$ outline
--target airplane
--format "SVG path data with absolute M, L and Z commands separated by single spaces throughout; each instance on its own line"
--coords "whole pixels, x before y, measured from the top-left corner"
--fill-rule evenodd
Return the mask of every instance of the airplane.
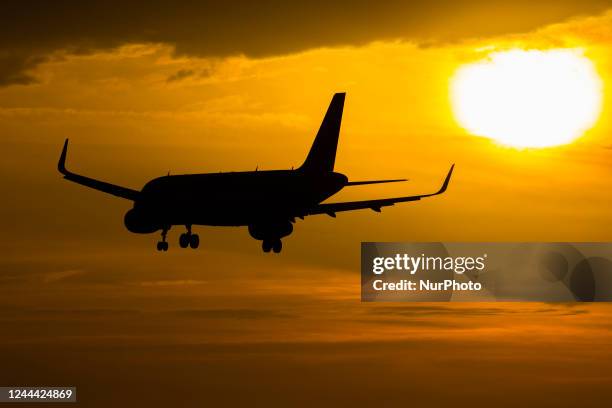
M 133 207 L 124 215 L 124 226 L 132 233 L 146 234 L 161 231 L 161 240 L 157 244 L 157 251 L 168 251 L 167 232 L 173 226 L 184 226 L 187 230 L 179 236 L 179 247 L 199 248 L 199 236 L 192 232 L 192 225 L 215 226 L 246 226 L 253 239 L 262 241 L 263 252 L 281 253 L 283 238 L 291 234 L 297 218 L 320 214 L 326 214 L 335 218 L 338 212 L 368 209 L 378 212 L 384 207 L 398 203 L 415 201 L 444 193 L 447 189 L 454 167 L 453 163 L 440 189 L 434 193 L 372 200 L 329 203 L 321 203 L 347 186 L 407 181 L 402 179 L 359 181 L 349 181 L 346 175 L 334 171 L 334 167 L 345 97 L 345 93 L 336 93 L 333 97 L 309 152 L 303 164 L 298 169 L 197 174 L 167 175 L 148 181 L 140 191 L 112 184 L 74 173 L 66 169 L 66 159 L 69 139 L 65 140 L 58 164 L 58 169 L 65 179 L 133 202 Z

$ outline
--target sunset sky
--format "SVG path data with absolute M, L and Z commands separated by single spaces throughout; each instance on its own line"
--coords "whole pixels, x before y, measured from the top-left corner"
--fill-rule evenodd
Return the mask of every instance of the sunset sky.
M 160 407 L 179 400 L 186 406 L 224 401 L 265 405 L 265 400 L 307 406 L 317 402 L 473 406 L 514 406 L 528 399 L 531 406 L 596 405 L 612 395 L 612 309 L 606 305 L 490 304 L 362 304 L 359 300 L 359 250 L 361 241 L 612 241 L 612 91 L 612 3 L 608 1 L 413 1 L 310 1 L 299 5 L 280 1 L 138 2 L 13 1 L 0 7 L 0 173 L 3 183 L 0 277 L 0 385 L 77 385 L 79 400 L 101 408 L 118 399 Z M 443 196 L 383 209 L 382 214 L 366 211 L 338 214 L 336 220 L 321 214 L 297 222 L 280 255 L 265 254 L 244 228 L 193 227 L 202 240 L 197 252 L 178 249 L 179 227 L 169 231 L 170 251 L 155 252 L 158 234 L 134 235 L 124 229 L 123 218 L 131 203 L 63 180 L 55 168 L 64 138 L 70 138 L 69 169 L 138 190 L 150 179 L 167 174 L 290 168 L 302 163 L 334 91 L 347 94 L 335 169 L 355 180 L 409 177 L 406 183 L 351 187 L 329 201 L 381 198 L 436 191 L 452 162 L 457 164 L 451 185 Z M 570 49 L 589 59 L 603 85 L 601 111 L 594 126 L 571 144 L 541 149 L 515 148 L 465 131 L 452 111 L 450 89 L 459 68 L 486 58 L 492 51 Z

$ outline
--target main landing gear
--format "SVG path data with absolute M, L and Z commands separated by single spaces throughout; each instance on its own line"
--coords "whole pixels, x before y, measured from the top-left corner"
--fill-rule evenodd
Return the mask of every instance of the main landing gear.
M 187 225 L 187 232 L 180 235 L 179 240 L 179 244 L 181 248 L 187 248 L 188 246 L 194 249 L 198 248 L 199 244 L 199 236 L 196 234 L 192 234 L 191 229 L 191 225 Z
M 272 250 L 275 253 L 280 253 L 282 249 L 282 241 L 279 239 L 267 239 L 262 241 L 262 248 L 264 252 L 268 253 Z

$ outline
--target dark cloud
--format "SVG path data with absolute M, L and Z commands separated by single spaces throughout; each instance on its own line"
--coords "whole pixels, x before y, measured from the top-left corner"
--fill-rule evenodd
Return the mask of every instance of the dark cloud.
M 27 55 L 27 53 L 12 52 L 10 53 L 0 53 L 0 86 L 15 84 L 28 84 L 37 82 L 36 77 L 28 72 L 47 59 L 43 56 Z
M 32 309 L 6 308 L 0 312 L 0 320 L 16 320 L 14 315 L 19 314 L 19 320 L 30 321 L 28 320 L 37 319 L 43 321 L 48 321 L 56 319 L 80 319 L 105 318 L 132 317 L 137 314 L 140 315 L 140 311 L 132 309 L 114 309 L 106 308 L 84 309 Z
M 180 81 L 184 79 L 188 78 L 194 75 L 194 71 L 192 70 L 185 69 L 181 69 L 168 77 L 166 81 L 169 83 L 174 82 Z
M 148 343 L 118 339 L 112 342 L 105 337 L 76 339 L 40 344 L 36 347 L 19 343 L 0 346 L 3 359 L 0 381 L 6 384 L 68 384 L 76 386 L 80 403 L 89 407 L 128 406 L 226 406 L 263 405 L 300 407 L 333 406 L 516 407 L 529 401 L 531 405 L 541 407 L 575 406 L 600 408 L 610 398 L 609 355 L 606 347 L 585 347 L 589 339 L 575 338 L 565 342 L 552 342 L 548 339 L 535 338 L 527 326 L 527 335 L 513 331 L 491 339 L 479 331 L 443 340 L 428 337 L 393 341 L 261 341 L 191 343 L 159 341 Z
M 608 0 L 559 0 L 554 2 L 465 0 L 460 2 L 447 0 L 423 0 L 408 2 L 397 0 L 375 2 L 358 0 L 291 2 L 277 0 L 259 1 L 236 0 L 229 2 L 195 1 L 81 1 L 61 0 L 50 2 L 27 0 L 4 2 L 0 8 L 3 18 L 0 32 L 0 85 L 32 83 L 35 79 L 30 70 L 54 52 L 60 50 L 72 53 L 87 53 L 131 43 L 164 43 L 174 45 L 178 54 L 202 56 L 221 56 L 243 54 L 254 57 L 283 54 L 323 46 L 363 44 L 375 40 L 399 38 L 424 42 L 456 40 L 467 37 L 493 35 L 529 30 L 577 15 L 598 13 L 610 5 Z
M 181 69 L 172 74 L 167 77 L 166 82 L 169 83 L 179 82 L 189 78 L 198 78 L 202 79 L 211 77 L 214 71 L 212 67 L 207 67 L 197 71 L 190 69 Z

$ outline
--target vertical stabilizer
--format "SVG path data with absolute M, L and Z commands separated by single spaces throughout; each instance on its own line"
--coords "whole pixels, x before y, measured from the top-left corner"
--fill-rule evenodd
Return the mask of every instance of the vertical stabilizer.
M 309 172 L 333 172 L 335 160 L 345 98 L 346 93 L 336 93 L 333 97 L 322 123 L 307 157 L 299 170 Z

